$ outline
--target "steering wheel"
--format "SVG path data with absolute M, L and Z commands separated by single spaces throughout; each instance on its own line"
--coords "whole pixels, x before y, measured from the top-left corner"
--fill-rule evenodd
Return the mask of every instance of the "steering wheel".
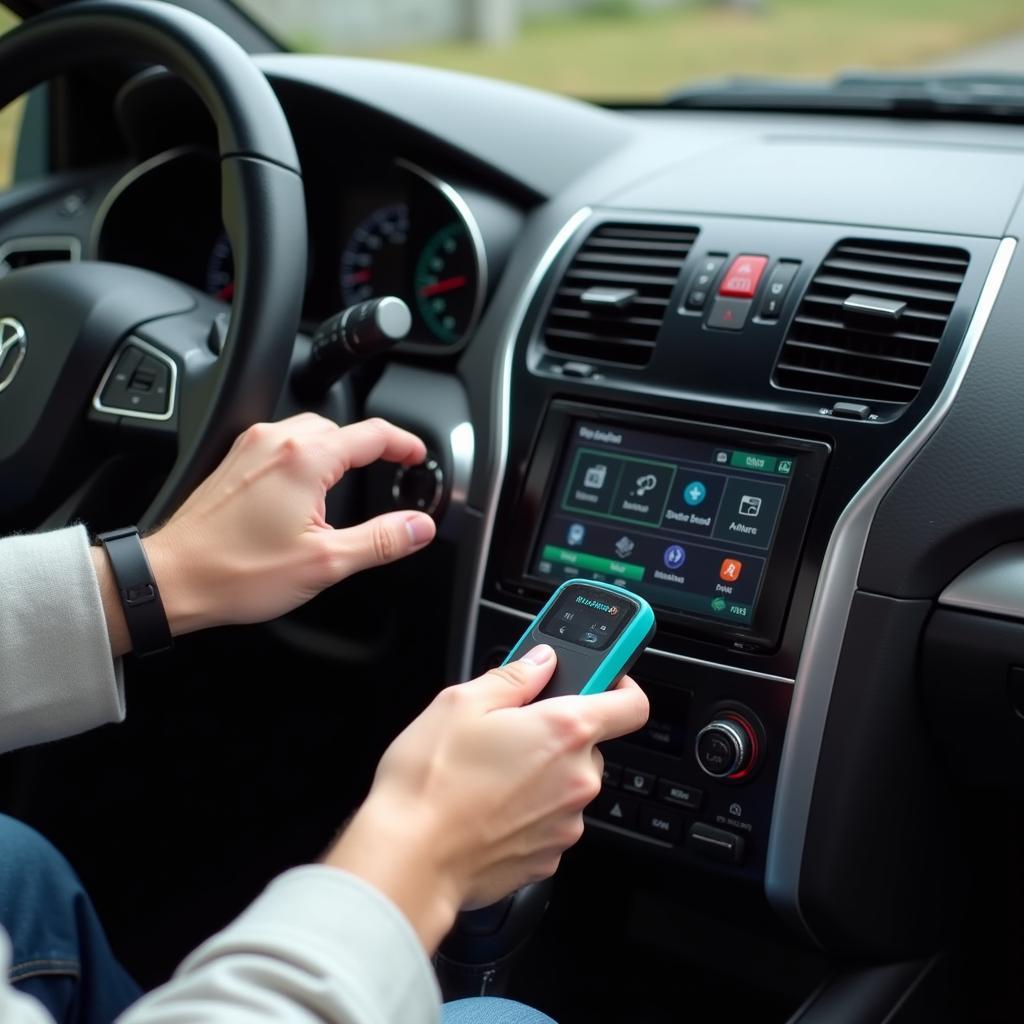
M 288 370 L 301 312 L 307 248 L 304 191 L 297 154 L 286 118 L 267 80 L 244 51 L 222 31 L 191 12 L 151 0 L 84 0 L 31 19 L 0 39 L 0 107 L 48 79 L 88 60 L 115 57 L 167 66 L 198 94 L 216 126 L 221 174 L 223 223 L 233 249 L 237 286 L 224 343 L 211 346 L 211 302 L 170 278 L 136 268 L 105 262 L 43 264 L 17 270 L 0 279 L 0 528 L 10 530 L 56 525 L 78 516 L 91 490 L 111 487 L 95 450 L 104 448 L 108 467 L 119 462 L 111 453 L 169 450 L 170 471 L 138 501 L 142 526 L 151 526 L 167 516 L 204 477 L 243 428 L 273 414 Z M 97 431 L 107 431 L 103 445 L 96 445 Z

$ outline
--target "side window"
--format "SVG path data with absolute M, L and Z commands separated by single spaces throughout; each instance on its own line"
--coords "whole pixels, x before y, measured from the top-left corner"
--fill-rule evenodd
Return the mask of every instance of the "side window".
M 24 96 L 0 111 L 0 192 L 10 187 L 14 174 L 18 135 L 27 99 Z M 0 6 L 0 34 L 7 32 L 18 23 L 17 17 L 5 7 Z

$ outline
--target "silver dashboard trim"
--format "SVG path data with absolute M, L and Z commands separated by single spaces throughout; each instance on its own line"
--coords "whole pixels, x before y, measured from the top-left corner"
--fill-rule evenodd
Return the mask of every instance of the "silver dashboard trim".
M 475 449 L 475 435 L 471 421 L 466 420 L 452 427 L 449 434 L 449 445 L 452 464 L 452 474 L 450 496 L 450 501 L 461 508 L 467 503 Z
M 818 942 L 801 911 L 799 891 L 802 861 L 815 776 L 835 678 L 868 535 L 878 506 L 887 492 L 950 411 L 980 341 L 1018 242 L 1006 237 L 999 243 L 962 343 L 945 384 L 933 406 L 857 492 L 838 519 L 825 554 L 808 621 L 795 681 L 787 729 L 782 751 L 767 852 L 765 887 L 768 900 L 778 913 Z
M 91 405 L 96 411 L 127 418 L 163 422 L 170 420 L 174 416 L 177 387 L 178 370 L 174 359 L 166 353 L 134 335 L 129 335 L 114 353 L 95 393 Z M 170 368 L 167 409 L 166 413 L 153 413 L 107 406 L 101 401 L 101 395 L 123 352 L 129 346 L 137 348 L 162 361 Z
M 946 587 L 939 598 L 940 606 L 1024 621 L 1024 543 L 1016 542 L 1001 546 L 989 552 L 966 569 Z
M 647 647 L 645 654 L 741 675 L 790 685 L 794 682 L 792 678 L 760 672 L 759 671 L 693 657 L 653 647 Z M 478 603 L 483 607 L 529 622 L 533 621 L 534 615 L 512 608 L 487 598 L 482 598 Z
M 534 268 L 520 294 L 502 349 L 496 392 L 493 396 L 494 419 L 498 434 L 498 452 L 487 488 L 479 553 L 473 575 L 469 598 L 468 620 L 459 668 L 460 678 L 469 679 L 472 675 L 472 653 L 476 638 L 479 606 L 482 594 L 488 555 L 492 541 L 501 487 L 507 465 L 509 446 L 509 408 L 513 355 L 530 307 L 548 272 L 566 246 L 592 214 L 591 207 L 582 207 L 575 212 L 550 241 Z
M 420 178 L 444 196 L 465 225 L 476 255 L 479 276 L 473 310 L 468 325 L 457 343 L 460 347 L 473 334 L 481 316 L 488 285 L 488 264 L 484 240 L 476 218 L 463 196 L 450 184 L 417 164 L 405 158 L 396 158 L 395 165 Z M 428 349 L 432 352 L 438 351 L 435 345 L 411 342 L 406 345 L 410 350 L 414 347 Z

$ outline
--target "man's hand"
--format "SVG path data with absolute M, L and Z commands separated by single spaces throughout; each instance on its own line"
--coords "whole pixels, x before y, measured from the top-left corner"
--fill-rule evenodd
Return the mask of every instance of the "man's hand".
M 435 526 L 429 516 L 415 512 L 391 512 L 349 529 L 333 529 L 325 520 L 325 495 L 348 471 L 383 459 L 408 466 L 422 461 L 427 453 L 421 439 L 382 420 L 369 420 L 341 428 L 324 418 L 307 412 L 273 424 L 258 423 L 241 434 L 223 461 L 163 527 L 143 541 L 174 635 L 220 624 L 263 621 L 292 610 L 329 586 L 358 571 L 398 559 L 424 547 L 434 538 Z M 113 612 L 108 611 L 113 652 L 120 655 L 129 647 L 117 597 L 112 593 Z M 107 605 L 111 597 L 112 582 L 103 551 L 93 553 Z
M 409 919 L 430 952 L 451 926 L 458 909 L 489 904 L 523 885 L 553 874 L 565 849 L 576 843 L 583 831 L 582 810 L 600 791 L 603 761 L 595 744 L 640 729 L 650 711 L 645 693 L 628 677 L 606 694 L 550 698 L 528 706 L 550 679 L 556 663 L 555 651 L 543 644 L 515 663 L 494 670 L 473 681 L 446 689 L 393 743 L 380 762 L 370 794 L 325 861 L 360 876 L 385 893 Z

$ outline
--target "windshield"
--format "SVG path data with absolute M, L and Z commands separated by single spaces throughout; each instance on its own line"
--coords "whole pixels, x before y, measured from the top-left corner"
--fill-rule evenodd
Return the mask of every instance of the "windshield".
M 255 18 L 293 50 L 375 56 L 472 72 L 590 99 L 626 102 L 656 102 L 694 82 L 734 75 L 819 79 L 854 70 L 1024 73 L 1024 2 L 1020 0 L 287 0 L 236 0 Z

